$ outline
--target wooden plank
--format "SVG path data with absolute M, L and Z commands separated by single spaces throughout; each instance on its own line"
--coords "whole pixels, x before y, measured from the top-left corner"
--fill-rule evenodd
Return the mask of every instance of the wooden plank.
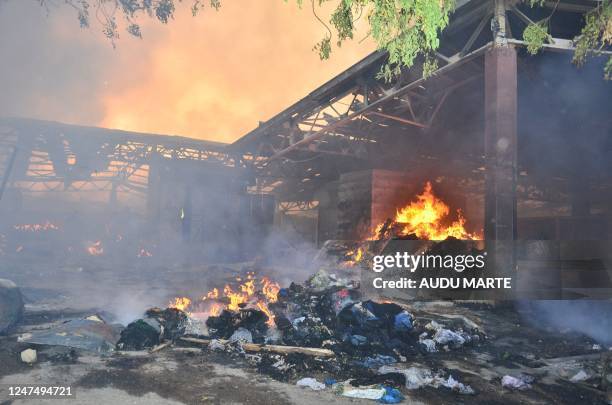
M 299 353 L 312 356 L 321 357 L 331 357 L 336 356 L 334 352 L 328 349 L 292 346 L 276 345 L 270 345 L 250 343 L 242 343 L 242 347 L 247 351 L 254 352 L 268 351 L 281 354 Z M 190 343 L 202 345 L 209 345 L 211 341 L 210 339 L 204 339 L 188 337 L 181 337 L 180 340 Z M 229 340 L 218 339 L 221 343 L 225 344 L 229 343 Z

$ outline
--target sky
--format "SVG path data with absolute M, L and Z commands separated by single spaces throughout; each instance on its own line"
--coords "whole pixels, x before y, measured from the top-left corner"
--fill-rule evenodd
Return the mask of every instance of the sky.
M 122 29 L 115 48 L 101 33 L 101 26 L 93 22 L 90 29 L 81 29 L 75 12 L 58 1 L 58 6 L 46 10 L 35 0 L 0 0 L 0 116 L 18 116 L 152 133 L 179 135 L 225 142 L 232 142 L 313 90 L 367 55 L 374 47 L 369 39 L 359 43 L 368 34 L 363 24 L 355 40 L 335 49 L 330 60 L 320 61 L 313 47 L 326 31 L 315 19 L 307 1 L 301 10 L 294 0 L 224 0 L 218 12 L 207 8 L 193 18 L 188 6 L 178 6 L 176 18 L 167 25 L 148 19 L 140 19 L 144 39 L 134 38 Z

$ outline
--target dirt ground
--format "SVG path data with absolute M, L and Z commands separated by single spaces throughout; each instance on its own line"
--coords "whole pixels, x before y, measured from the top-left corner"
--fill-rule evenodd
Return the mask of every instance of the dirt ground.
M 374 402 L 337 396 L 329 389 L 317 392 L 297 387 L 293 377 L 282 383 L 260 373 L 242 357 L 177 345 L 153 354 L 145 352 L 119 353 L 105 356 L 54 346 L 30 345 L 16 341 L 19 334 L 103 310 L 125 321 L 136 318 L 148 307 L 165 303 L 169 296 L 205 291 L 213 284 L 240 274 L 240 266 L 211 266 L 198 268 L 144 269 L 122 270 L 81 266 L 57 268 L 53 271 L 22 264 L 0 274 L 22 286 L 27 303 L 25 320 L 12 334 L 0 338 L 0 404 L 68 403 L 73 404 L 282 404 L 357 404 Z M 605 347 L 598 347 L 593 340 L 580 334 L 538 329 L 526 324 L 512 308 L 495 308 L 445 303 L 411 303 L 410 310 L 419 318 L 464 319 L 477 325 L 487 336 L 486 341 L 476 347 L 416 356 L 400 366 L 417 366 L 443 370 L 475 390 L 476 395 L 462 395 L 445 388 L 403 389 L 405 404 L 450 404 L 475 403 L 500 404 L 607 404 L 609 400 L 601 386 L 602 363 L 610 351 Z M 7 388 L 11 384 L 71 385 L 77 399 L 65 400 L 29 400 L 9 398 Z M 501 387 L 501 376 L 527 373 L 537 378 L 529 390 L 513 391 Z M 31 366 L 20 361 L 18 353 L 29 347 L 38 349 L 38 361 Z M 574 384 L 568 380 L 582 369 L 593 378 Z M 310 376 L 323 380 L 325 374 L 313 370 Z

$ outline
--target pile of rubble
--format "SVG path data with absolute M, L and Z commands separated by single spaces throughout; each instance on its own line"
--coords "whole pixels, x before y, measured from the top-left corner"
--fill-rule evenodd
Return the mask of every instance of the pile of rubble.
M 320 270 L 306 282 L 279 289 L 263 311 L 254 300 L 223 310 L 204 321 L 194 312 L 177 308 L 153 308 L 126 327 L 112 322 L 112 318 L 104 312 L 67 319 L 62 315 L 46 324 L 26 323 L 17 328 L 15 347 L 21 362 L 33 367 L 42 362 L 75 363 L 81 351 L 98 354 L 112 365 L 138 357 L 150 358 L 151 354 L 166 349 L 158 358 L 201 362 L 200 358 L 223 364 L 249 364 L 261 374 L 311 390 L 332 392 L 345 397 L 377 400 L 383 403 L 400 403 L 404 397 L 438 403 L 472 401 L 459 396 L 478 395 L 478 401 L 490 403 L 541 403 L 542 398 L 567 398 L 569 404 L 577 398 L 587 398 L 589 403 L 603 403 L 599 400 L 609 392 L 612 363 L 609 350 L 589 339 L 576 337 L 568 344 L 571 335 L 540 332 L 520 323 L 520 318 L 508 311 L 475 308 L 474 303 L 457 306 L 412 301 L 409 307 L 387 301 L 367 299 L 357 282 L 337 277 Z
M 486 337 L 476 329 L 449 329 L 434 321 L 417 319 L 403 307 L 395 303 L 362 300 L 358 282 L 338 278 L 320 270 L 303 285 L 293 283 L 287 288 L 280 288 L 276 301 L 269 305 L 270 316 L 256 308 L 242 307 L 235 311 L 224 309 L 218 316 L 211 316 L 205 321 L 207 333 L 192 333 L 191 321 L 185 313 L 175 308 L 149 310 L 144 318 L 131 323 L 122 331 L 117 348 L 121 350 L 138 350 L 156 347 L 170 341 L 188 345 L 206 346 L 211 350 L 245 358 L 261 372 L 283 381 L 298 380 L 297 384 L 317 390 L 328 386 L 345 396 L 383 400 L 391 403 L 402 398 L 400 387 L 415 389 L 423 386 L 446 387 L 459 393 L 470 394 L 475 393 L 472 388 L 459 382 L 443 370 L 402 368 L 398 365 L 418 354 L 423 355 L 433 352 L 460 349 L 464 346 L 478 344 Z M 312 375 L 319 375 L 323 382 L 316 380 Z

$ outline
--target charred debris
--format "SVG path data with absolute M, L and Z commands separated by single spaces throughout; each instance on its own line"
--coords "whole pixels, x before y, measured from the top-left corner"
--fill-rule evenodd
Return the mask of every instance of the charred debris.
M 463 353 L 468 348 L 486 343 L 486 336 L 475 324 L 467 324 L 460 319 L 444 320 L 417 316 L 406 307 L 389 301 L 379 301 L 363 298 L 358 281 L 338 277 L 321 269 L 303 284 L 292 283 L 278 291 L 276 300 L 268 305 L 267 312 L 241 304 L 237 310 L 224 309 L 217 315 L 208 316 L 204 325 L 193 325 L 199 321 L 190 318 L 189 314 L 177 308 L 154 308 L 146 312 L 143 318 L 131 323 L 122 331 L 117 346 L 118 350 L 159 350 L 171 345 L 201 348 L 231 358 L 243 359 L 260 372 L 280 381 L 297 381 L 298 385 L 316 389 L 328 386 L 349 397 L 379 399 L 388 396 L 387 400 L 403 398 L 398 389 L 405 387 L 442 386 L 461 394 L 475 394 L 473 389 L 457 380 L 445 368 L 413 369 L 401 365 L 412 359 L 425 358 L 434 352 Z

